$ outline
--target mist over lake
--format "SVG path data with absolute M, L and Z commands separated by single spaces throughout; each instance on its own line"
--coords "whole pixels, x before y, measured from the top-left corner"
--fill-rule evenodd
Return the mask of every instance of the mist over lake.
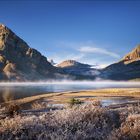
M 0 102 L 4 102 L 15 99 L 18 99 L 31 96 L 43 94 L 47 93 L 58 92 L 76 91 L 84 90 L 88 90 L 106 88 L 140 88 L 140 82 L 123 82 L 105 81 L 100 81 L 95 82 L 91 81 L 56 81 L 52 82 L 29 82 L 15 83 L 17 82 L 11 83 L 1 83 L 0 86 Z

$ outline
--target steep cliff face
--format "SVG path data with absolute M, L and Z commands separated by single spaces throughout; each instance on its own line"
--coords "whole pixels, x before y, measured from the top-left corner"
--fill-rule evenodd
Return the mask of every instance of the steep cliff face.
M 27 43 L 20 38 L 8 28 L 4 25 L 0 24 L 0 80 L 22 80 L 20 81 L 27 80 L 32 80 L 47 79 L 55 77 L 55 73 L 57 73 L 57 72 L 56 68 L 51 65 L 47 60 L 46 57 L 42 56 L 41 53 L 36 50 L 29 47 Z
M 120 80 L 128 80 L 140 78 L 140 45 L 139 45 L 135 48 L 129 53 L 123 57 L 120 61 L 109 66 L 104 69 L 103 70 L 101 76 L 101 77 L 105 79 Z

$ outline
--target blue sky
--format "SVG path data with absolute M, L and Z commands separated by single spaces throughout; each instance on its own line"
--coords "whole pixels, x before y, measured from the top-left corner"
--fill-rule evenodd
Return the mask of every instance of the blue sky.
M 137 0 L 117 0 L 108 1 L 94 0 L 64 0 L 47 0 L 0 0 L 0 22 L 6 25 L 10 28 L 30 45 L 30 47 L 37 49 L 39 51 L 49 59 L 54 59 L 55 62 L 60 62 L 67 59 L 74 59 L 81 62 L 92 64 L 106 65 L 120 60 L 124 55 L 132 50 L 136 45 L 140 43 L 140 2 Z

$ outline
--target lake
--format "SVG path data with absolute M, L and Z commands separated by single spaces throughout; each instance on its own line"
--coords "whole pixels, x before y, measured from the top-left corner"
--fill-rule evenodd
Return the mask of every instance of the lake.
M 15 99 L 17 99 L 31 96 L 36 95 L 53 92 L 54 92 L 55 95 L 55 92 L 73 91 L 88 90 L 106 88 L 140 88 L 140 82 L 122 82 L 104 81 L 99 81 L 95 82 L 91 81 L 57 81 L 53 82 L 37 82 L 31 83 L 33 82 L 19 83 L 18 82 L 12 83 L 0 83 L 0 101 L 1 103 L 7 101 Z

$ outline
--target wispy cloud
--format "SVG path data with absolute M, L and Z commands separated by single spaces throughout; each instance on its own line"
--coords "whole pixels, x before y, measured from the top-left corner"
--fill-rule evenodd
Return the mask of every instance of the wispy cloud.
M 120 56 L 116 53 L 110 51 L 102 48 L 91 46 L 83 46 L 78 49 L 81 53 L 89 53 L 102 54 L 110 56 L 114 58 L 120 58 Z
M 82 53 L 80 54 L 72 54 L 67 57 L 67 58 L 79 61 L 81 59 L 86 55 Z
M 83 42 L 76 42 L 60 41 L 62 42 L 57 42 L 54 44 L 56 49 L 54 51 L 52 46 L 52 50 L 50 49 L 49 53 L 46 54 L 46 57 L 47 55 L 49 59 L 53 59 L 55 61 L 53 62 L 59 63 L 65 60 L 69 60 L 70 59 L 78 61 L 82 63 L 86 63 L 95 66 L 96 64 L 98 68 L 102 68 L 115 62 L 120 59 L 120 55 L 118 54 L 116 49 L 114 49 L 116 48 L 111 46 L 113 45 L 100 44 L 95 44 L 95 43 L 91 41 Z M 109 49 L 106 49 L 107 48 Z M 112 50 L 114 51 L 111 51 Z M 99 55 L 100 54 L 102 55 Z

